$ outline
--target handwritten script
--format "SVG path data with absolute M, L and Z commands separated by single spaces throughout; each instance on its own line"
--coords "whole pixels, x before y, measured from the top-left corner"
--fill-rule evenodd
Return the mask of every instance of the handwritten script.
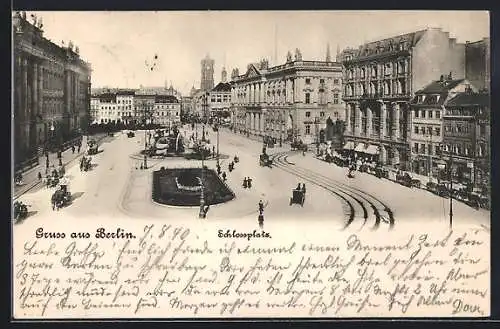
M 220 238 L 217 231 L 199 233 L 190 228 L 155 224 L 142 227 L 133 231 L 112 228 L 74 234 L 70 232 L 47 232 L 41 227 L 25 238 L 19 250 L 15 250 L 14 265 L 14 301 L 15 317 L 198 317 L 265 316 L 305 317 L 450 316 L 483 317 L 489 316 L 489 234 L 482 230 L 473 230 L 435 234 L 408 233 L 398 238 L 387 237 L 388 233 L 369 232 L 370 238 L 354 233 L 319 239 L 280 236 L 280 232 L 271 232 L 272 239 Z

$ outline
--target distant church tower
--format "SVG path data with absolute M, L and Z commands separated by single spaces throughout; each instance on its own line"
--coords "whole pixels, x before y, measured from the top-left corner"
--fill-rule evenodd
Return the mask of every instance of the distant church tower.
M 326 60 L 326 62 L 331 62 L 330 46 L 329 42 L 327 45 Z
M 341 52 L 340 47 L 341 46 L 337 45 L 336 61 L 337 62 L 341 61 L 340 60 L 340 56 Z
M 204 91 L 206 91 L 210 90 L 214 88 L 214 60 L 210 59 L 208 53 L 205 58 L 206 59 L 201 60 L 201 78 L 200 89 Z
M 227 72 L 225 68 L 226 67 L 223 67 L 221 75 L 221 82 L 226 83 L 227 81 Z

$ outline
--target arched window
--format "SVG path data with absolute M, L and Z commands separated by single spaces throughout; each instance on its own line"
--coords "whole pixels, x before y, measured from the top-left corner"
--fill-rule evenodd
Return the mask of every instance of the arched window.
M 388 82 L 386 82 L 388 81 L 384 82 L 383 87 L 383 94 L 385 95 L 389 95 L 390 91 L 390 86 Z
M 359 89 L 359 94 L 361 95 L 365 94 L 365 88 L 364 84 L 360 83 L 358 87 Z
M 360 74 L 361 78 L 365 78 L 366 74 L 365 76 L 366 71 L 365 68 L 361 68 Z
M 376 77 L 377 75 L 377 66 L 375 65 L 371 67 L 371 73 L 372 77 Z
M 375 94 L 376 92 L 376 87 L 375 83 L 371 82 L 373 83 L 370 83 L 370 94 Z

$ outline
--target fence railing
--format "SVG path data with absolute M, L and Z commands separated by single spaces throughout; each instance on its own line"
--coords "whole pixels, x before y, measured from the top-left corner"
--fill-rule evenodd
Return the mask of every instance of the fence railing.
M 39 160 L 38 156 L 35 156 L 15 165 L 15 169 L 14 167 L 16 173 L 21 172 L 21 173 L 27 171 L 32 168 L 38 165 L 39 164 Z

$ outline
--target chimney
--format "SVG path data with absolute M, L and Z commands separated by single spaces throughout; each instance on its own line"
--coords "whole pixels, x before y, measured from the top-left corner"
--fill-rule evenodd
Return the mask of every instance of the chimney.
M 451 70 L 448 76 L 448 80 L 451 81 L 453 79 Z
M 444 80 L 444 75 L 441 75 L 440 78 L 440 80 L 438 81 L 443 82 Z

